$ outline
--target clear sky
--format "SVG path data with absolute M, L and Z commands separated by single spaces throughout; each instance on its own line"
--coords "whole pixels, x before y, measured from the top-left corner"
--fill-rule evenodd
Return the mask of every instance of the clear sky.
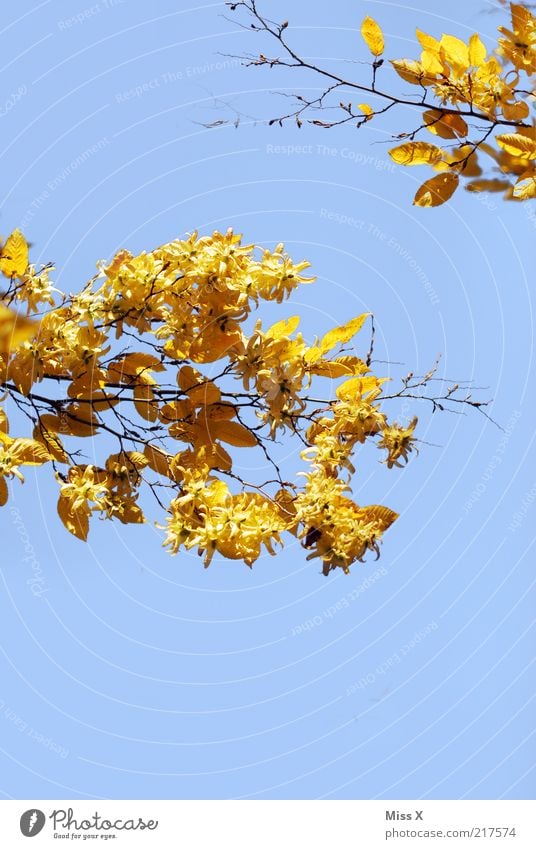
M 442 374 L 455 380 L 470 379 L 494 400 L 491 412 L 503 432 L 480 415 L 439 415 L 419 406 L 421 451 L 405 470 L 388 471 L 373 452 L 358 471 L 355 496 L 362 503 L 386 503 L 402 515 L 386 537 L 380 561 L 355 567 L 350 575 L 324 578 L 296 544 L 276 558 L 263 557 L 253 569 L 219 560 L 206 572 L 194 552 L 170 559 L 152 522 L 139 529 L 95 522 L 88 546 L 67 535 L 55 514 L 56 486 L 45 468 L 12 485 L 10 505 L 1 512 L 0 792 L 7 798 L 531 798 L 535 791 L 533 582 L 536 476 L 534 458 L 533 264 L 536 218 L 528 207 L 459 191 L 451 203 L 435 211 L 413 208 L 410 200 L 427 173 L 392 168 L 387 152 L 390 128 L 401 132 L 412 118 L 406 110 L 364 130 L 272 129 L 244 118 L 240 127 L 207 130 L 201 122 L 222 117 L 227 102 L 247 115 L 264 117 L 270 92 L 317 84 L 288 72 L 260 73 L 217 55 L 258 49 L 252 37 L 224 18 L 224 5 L 157 0 L 150 4 L 116 0 L 23 0 L 2 9 L 1 233 L 20 225 L 32 243 L 35 261 L 56 261 L 59 287 L 75 291 L 116 248 L 148 249 L 197 228 L 203 233 L 232 226 L 257 244 L 285 241 L 293 257 L 310 259 L 319 280 L 282 308 L 281 316 L 301 312 L 307 333 L 321 332 L 366 309 L 375 312 L 378 327 L 376 356 L 422 374 L 442 352 Z M 309 55 L 330 60 L 367 58 L 356 29 L 365 13 L 373 14 L 385 27 L 390 57 L 412 56 L 415 24 L 425 31 L 491 35 L 501 19 L 484 0 L 448 3 L 448 18 L 417 0 L 410 6 L 397 2 L 278 3 L 263 4 L 296 26 L 295 37 Z M 357 76 L 367 69 L 347 65 Z

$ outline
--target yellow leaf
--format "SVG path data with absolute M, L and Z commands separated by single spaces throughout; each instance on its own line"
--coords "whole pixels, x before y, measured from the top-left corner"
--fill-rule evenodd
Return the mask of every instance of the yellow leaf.
M 460 39 L 454 36 L 444 34 L 440 41 L 440 45 L 443 49 L 446 60 L 455 68 L 464 71 L 468 69 L 470 65 L 469 56 L 469 51 L 467 45 Z
M 434 145 L 423 142 L 410 142 L 389 150 L 389 154 L 396 163 L 407 166 L 411 165 L 432 164 L 440 161 L 442 157 L 442 153 L 441 149 Z
M 470 144 L 464 144 L 459 147 L 453 149 L 449 151 L 444 151 L 444 159 L 433 165 L 434 170 L 444 172 L 457 172 L 463 174 L 464 177 L 477 177 L 482 173 L 482 169 L 480 168 L 474 146 Z
M 357 357 L 350 355 L 345 355 L 334 359 L 333 362 L 339 364 L 339 363 L 351 368 L 354 375 L 363 374 L 369 371 L 369 368 L 363 360 Z
M 300 316 L 293 316 L 293 317 L 279 321 L 270 327 L 264 334 L 266 338 L 270 338 L 275 340 L 289 336 L 296 330 L 300 322 Z
M 211 381 L 206 378 L 205 382 L 187 391 L 188 398 L 193 405 L 198 406 L 205 406 L 215 404 L 219 402 L 221 398 L 221 392 L 217 386 Z
M 153 371 L 163 371 L 165 367 L 159 358 L 145 352 L 132 352 L 134 353 L 128 354 L 119 361 L 123 367 L 123 371 L 129 374 L 134 375 L 145 369 Z
M 366 16 L 361 26 L 361 34 L 371 53 L 376 57 L 381 55 L 384 50 L 384 39 L 382 31 L 380 27 L 372 17 Z
M 190 347 L 189 356 L 195 362 L 200 364 L 214 362 L 229 354 L 233 347 L 241 344 L 241 335 L 239 330 L 234 330 L 230 332 L 224 332 L 219 330 L 217 324 L 209 326 L 198 336 Z
M 118 519 L 124 524 L 140 524 L 145 522 L 145 517 L 140 507 L 131 500 L 124 499 L 119 504 L 115 504 L 113 516 Z
M 438 53 L 440 49 L 440 44 L 438 40 L 417 28 L 416 33 L 417 38 L 424 50 L 431 52 Z
M 471 36 L 469 43 L 469 58 L 471 66 L 479 67 L 485 63 L 487 54 L 487 51 L 485 46 L 477 33 L 476 33 Z
M 56 433 L 67 430 L 64 423 L 59 416 L 51 414 L 43 414 L 39 417 L 39 421 L 37 427 L 41 426 L 46 431 L 52 433 Z
M 519 121 L 525 119 L 529 114 L 529 104 L 523 101 L 519 101 L 512 103 L 503 103 L 501 107 L 504 117 L 510 121 Z
M 389 378 L 379 378 L 372 376 L 366 377 L 355 377 L 346 381 L 337 388 L 336 394 L 339 399 L 345 401 L 350 401 L 363 396 L 367 395 L 372 392 L 377 393 L 382 383 L 386 382 Z
M 68 531 L 82 541 L 87 541 L 89 530 L 89 518 L 86 512 L 82 510 L 76 511 L 73 510 L 70 500 L 60 495 L 58 502 L 57 509 L 59 517 Z
M 366 118 L 367 121 L 371 119 L 374 115 L 374 111 L 370 105 L 362 103 L 363 104 L 358 104 L 358 108 L 365 114 Z
M 177 382 L 180 388 L 183 392 L 187 392 L 197 385 L 204 383 L 207 379 L 201 372 L 191 366 L 188 365 L 181 367 L 177 374 Z
M 428 85 L 436 80 L 426 76 L 423 66 L 415 60 L 409 59 L 401 60 L 390 60 L 393 67 L 399 76 L 406 82 L 416 85 Z
M 442 74 L 448 76 L 449 72 L 449 68 L 442 60 L 441 55 L 434 51 L 424 50 L 421 55 L 421 63 L 423 68 L 428 74 L 436 76 Z
M 59 462 L 64 463 L 69 461 L 59 437 L 51 430 L 47 429 L 42 421 L 43 417 L 40 417 L 39 423 L 35 427 L 33 431 L 33 438 L 43 444 L 50 455 Z
M 147 444 L 144 449 L 144 454 L 151 469 L 159 474 L 163 476 L 168 476 L 170 463 L 172 456 L 161 449 Z
M 9 432 L 9 424 L 7 416 L 4 410 L 0 407 L 0 431 L 6 434 Z
M 425 207 L 435 207 L 443 204 L 453 195 L 457 188 L 459 183 L 459 178 L 456 173 L 446 172 L 435 176 L 424 183 L 417 192 L 414 199 L 414 205 Z
M 73 403 L 65 407 L 64 413 L 61 417 L 61 421 L 60 432 L 66 432 L 72 435 L 84 437 L 93 435 L 98 424 L 98 420 L 93 413 L 89 404 L 79 404 Z
M 458 137 L 465 137 L 468 133 L 468 126 L 461 116 L 449 113 L 445 113 L 440 110 L 431 109 L 424 112 L 423 117 L 427 129 L 433 134 L 445 139 L 450 139 Z
M 133 391 L 134 405 L 139 415 L 146 420 L 150 422 L 155 422 L 158 417 L 158 408 L 154 401 L 154 394 L 150 386 L 146 385 L 136 385 Z
M 376 505 L 370 505 L 359 510 L 359 515 L 366 523 L 371 522 L 379 526 L 379 529 L 382 533 L 388 529 L 399 516 L 400 515 L 384 506 Z
M 513 196 L 518 199 L 523 200 L 536 198 L 536 172 L 527 172 L 522 175 L 516 183 L 513 189 Z
M 11 447 L 11 452 L 18 462 L 25 465 L 41 465 L 51 460 L 51 456 L 44 445 L 36 440 L 24 438 L 17 438 L 13 443 Z
M 511 3 L 510 5 L 512 21 L 512 26 L 516 32 L 520 32 L 527 27 L 533 26 L 534 18 L 527 6 L 518 4 Z
M 5 506 L 8 500 L 8 489 L 5 477 L 2 475 L 0 478 L 0 507 Z
M 497 143 L 508 153 L 516 157 L 520 157 L 531 160 L 536 159 L 536 140 L 532 139 L 527 136 L 516 133 L 499 135 L 496 138 Z
M 93 397 L 94 392 L 103 388 L 106 386 L 105 373 L 96 368 L 89 371 L 85 372 L 71 382 L 68 387 L 67 392 L 70 398 L 77 399 L 90 396 Z
M 231 421 L 215 420 L 210 424 L 210 433 L 212 438 L 221 440 L 236 447 L 255 447 L 258 443 L 257 437 L 250 431 L 239 423 Z
M 365 313 L 352 319 L 345 324 L 334 328 L 324 335 L 319 345 L 320 353 L 324 354 L 332 350 L 336 345 L 345 343 L 349 341 L 359 332 L 370 313 Z
M 39 325 L 35 322 L 31 321 L 26 318 L 19 315 L 10 309 L 0 304 L 0 353 L 8 353 L 16 348 L 35 334 Z
M 205 405 L 218 403 L 221 398 L 221 392 L 214 383 L 197 370 L 190 366 L 183 366 L 179 371 L 177 377 L 178 384 L 182 391 L 186 393 L 190 402 L 195 406 Z
M 25 272 L 28 266 L 28 245 L 23 235 L 19 229 L 15 229 L 12 234 L 8 237 L 0 252 L 0 271 L 8 278 L 21 277 Z
M 332 361 L 322 361 L 313 365 L 308 369 L 310 373 L 318 376 L 327 377 L 333 379 L 347 375 L 350 375 L 354 373 L 351 368 L 343 364 Z

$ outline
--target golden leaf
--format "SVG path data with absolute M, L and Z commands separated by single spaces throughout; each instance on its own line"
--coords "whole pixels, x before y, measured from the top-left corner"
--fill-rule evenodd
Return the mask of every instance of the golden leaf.
M 209 406 L 202 412 L 207 420 L 231 420 L 236 416 L 237 410 L 233 404 L 229 403 L 217 403 Z
M 429 132 L 444 139 L 449 139 L 468 136 L 468 126 L 461 116 L 449 113 L 445 113 L 440 110 L 431 109 L 424 112 L 423 115 L 424 122 Z
M 516 157 L 521 157 L 530 160 L 536 159 L 536 140 L 524 135 L 516 133 L 498 135 L 496 138 L 497 143 L 508 153 Z
M 40 417 L 39 423 L 35 427 L 33 431 L 33 438 L 43 444 L 50 455 L 59 462 L 64 463 L 68 462 L 68 458 L 61 442 L 59 438 L 55 432 L 46 428 L 43 422 L 43 417 Z
M 525 172 L 516 183 L 513 189 L 513 196 L 518 199 L 523 200 L 536 198 L 536 173 L 532 171 L 530 172 Z
M 118 519 L 124 524 L 140 524 L 145 522 L 145 517 L 140 507 L 132 501 L 124 498 L 119 504 L 114 504 L 114 511 L 113 516 Z
M 457 172 L 463 174 L 464 177 L 477 177 L 483 172 L 478 164 L 478 160 L 474 145 L 468 144 L 464 144 L 459 147 L 453 149 L 449 151 L 444 151 L 444 158 L 433 166 L 435 171 L 446 172 Z
M 372 54 L 377 57 L 383 53 L 384 49 L 384 39 L 382 31 L 380 27 L 372 17 L 366 16 L 361 26 L 361 34 L 364 40 Z
M 367 121 L 371 119 L 374 115 L 374 111 L 370 105 L 363 103 L 359 104 L 358 103 L 358 108 L 365 114 L 366 118 Z
M 501 107 L 504 116 L 507 120 L 514 121 L 519 121 L 525 119 L 529 114 L 529 104 L 523 101 L 518 101 L 513 103 L 503 103 Z
M 406 82 L 416 85 L 427 85 L 436 80 L 426 76 L 423 66 L 415 60 L 409 59 L 402 60 L 390 60 L 393 67 L 399 76 Z
M 308 368 L 309 372 L 316 375 L 328 377 L 333 379 L 347 375 L 355 375 L 364 374 L 369 370 L 365 362 L 358 357 L 350 356 L 342 356 L 329 361 L 324 360 L 315 363 Z
M 372 522 L 379 526 L 380 532 L 387 530 L 398 518 L 400 515 L 386 507 L 379 505 L 370 505 L 359 510 L 360 517 L 362 517 L 367 523 Z
M 487 54 L 487 51 L 485 46 L 477 33 L 476 33 L 471 36 L 469 43 L 469 61 L 472 66 L 479 67 L 485 63 Z
M 333 379 L 352 374 L 354 373 L 351 368 L 343 364 L 332 361 L 321 361 L 309 367 L 308 371 L 312 374 Z
M 379 389 L 382 383 L 386 382 L 389 378 L 379 378 L 372 376 L 366 377 L 355 377 L 346 381 L 337 388 L 336 394 L 339 399 L 345 401 L 351 401 L 358 397 L 362 397 L 372 392 L 376 393 Z
M 182 391 L 186 393 L 190 402 L 195 406 L 217 403 L 221 398 L 221 392 L 214 383 L 197 370 L 190 366 L 183 366 L 179 371 L 177 377 L 177 382 Z
M 158 408 L 154 401 L 154 394 L 150 386 L 146 385 L 136 385 L 133 391 L 134 405 L 139 415 L 146 420 L 150 422 L 155 422 L 158 418 Z
M 237 422 L 220 420 L 214 420 L 210 426 L 210 434 L 212 438 L 221 440 L 236 447 L 255 447 L 258 443 L 257 437 L 249 430 Z
M 431 52 L 438 53 L 440 49 L 440 44 L 438 40 L 417 28 L 416 33 L 417 38 L 424 50 Z
M 441 75 L 448 76 L 450 68 L 443 62 L 442 55 L 435 51 L 423 50 L 421 57 L 421 63 L 424 71 L 433 76 Z
M 17 463 L 21 463 L 25 465 L 34 465 L 38 466 L 50 461 L 51 457 L 45 446 L 41 443 L 35 440 L 26 438 L 18 438 L 11 444 L 11 452 L 16 459 Z
M 352 319 L 344 325 L 337 326 L 325 334 L 321 340 L 319 346 L 322 355 L 332 350 L 336 345 L 345 343 L 351 340 L 360 330 L 371 313 L 365 313 Z
M 15 229 L 7 239 L 0 251 L 0 271 L 8 278 L 21 277 L 25 272 L 28 266 L 28 245 L 23 235 L 19 229 Z
M 81 510 L 77 511 L 73 510 L 70 500 L 60 495 L 57 506 L 57 511 L 60 519 L 68 531 L 82 541 L 87 541 L 89 530 L 89 517 L 85 511 Z
M 479 193 L 480 192 L 499 192 L 508 190 L 510 188 L 510 184 L 507 180 L 493 179 L 477 179 L 474 180 L 466 186 L 467 191 Z
M 163 476 L 168 476 L 170 463 L 172 455 L 155 446 L 147 444 L 144 449 L 144 456 L 146 457 L 149 467 L 154 471 Z
M 90 404 L 80 404 L 74 403 L 66 406 L 61 417 L 61 423 L 59 431 L 68 433 L 75 436 L 86 437 L 93 435 L 98 424 L 98 421 L 93 412 Z
M 264 334 L 266 338 L 270 338 L 275 340 L 289 336 L 296 330 L 300 322 L 300 316 L 294 316 L 290 318 L 278 321 L 267 330 Z
M 440 161 L 442 157 L 442 153 L 441 149 L 434 145 L 423 142 L 410 142 L 389 150 L 389 154 L 396 163 L 407 166 L 411 165 L 432 164 Z

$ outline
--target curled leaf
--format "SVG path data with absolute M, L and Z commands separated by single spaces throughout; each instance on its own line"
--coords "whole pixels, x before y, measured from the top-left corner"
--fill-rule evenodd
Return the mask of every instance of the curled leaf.
M 434 207 L 439 206 L 446 202 L 453 195 L 457 188 L 459 183 L 459 178 L 457 174 L 452 172 L 446 172 L 437 175 L 427 181 L 420 187 L 415 196 L 414 201 L 414 205 L 425 207 Z
M 7 353 L 16 348 L 35 334 L 38 327 L 37 323 L 17 314 L 12 310 L 0 304 L 0 353 Z
M 383 53 L 384 49 L 384 39 L 382 31 L 380 27 L 372 17 L 367 16 L 364 20 L 361 26 L 361 34 L 371 53 L 377 57 Z
M 320 342 L 320 349 L 322 355 L 332 350 L 336 345 L 345 343 L 349 341 L 359 332 L 367 318 L 369 317 L 370 313 L 364 313 L 357 317 L 352 319 L 345 324 L 332 329 L 325 334 Z

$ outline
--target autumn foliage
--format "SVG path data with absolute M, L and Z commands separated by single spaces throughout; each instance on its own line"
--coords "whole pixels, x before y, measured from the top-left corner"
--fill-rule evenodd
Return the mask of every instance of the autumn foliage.
M 403 425 L 390 421 L 382 408 L 384 380 L 370 371 L 370 356 L 356 354 L 352 340 L 371 319 L 366 313 L 308 342 L 298 330 L 299 317 L 287 316 L 268 327 L 251 315 L 264 301 L 282 305 L 297 288 L 313 281 L 304 275 L 309 263 L 292 261 L 280 243 L 272 252 L 245 245 L 231 231 L 173 241 L 138 257 L 122 250 L 108 263 L 98 263 L 98 273 L 79 293 L 67 296 L 55 289 L 50 279 L 51 265 L 38 269 L 28 261 L 28 246 L 20 231 L 15 231 L 1 248 L 0 267 L 7 280 L 0 304 L 0 375 L 4 406 L 0 410 L 0 505 L 7 503 L 9 479 L 22 479 L 24 466 L 49 466 L 58 486 L 58 515 L 69 532 L 86 541 L 93 516 L 133 525 L 144 522 L 146 509 L 139 505 L 141 491 L 152 492 L 169 550 L 197 549 L 208 566 L 214 553 L 252 565 L 264 549 L 273 554 L 286 535 L 295 536 L 313 557 L 321 558 L 324 574 L 339 566 L 345 571 L 369 551 L 377 552 L 381 536 L 398 516 L 385 506 L 360 506 L 349 496 L 356 448 L 375 441 L 389 467 L 403 465 L 414 447 L 416 418 Z M 297 481 L 286 481 L 268 448 L 278 434 L 294 439 L 304 467 Z M 260 452 L 263 466 L 272 470 L 268 481 L 246 482 L 236 470 L 237 458 L 244 449 Z M 428 376 L 414 384 L 408 376 L 398 397 L 426 385 Z M 16 424 L 17 434 L 10 434 L 8 417 Z M 82 459 L 90 446 L 93 462 Z M 455 398 L 455 387 L 448 390 L 444 398 Z

